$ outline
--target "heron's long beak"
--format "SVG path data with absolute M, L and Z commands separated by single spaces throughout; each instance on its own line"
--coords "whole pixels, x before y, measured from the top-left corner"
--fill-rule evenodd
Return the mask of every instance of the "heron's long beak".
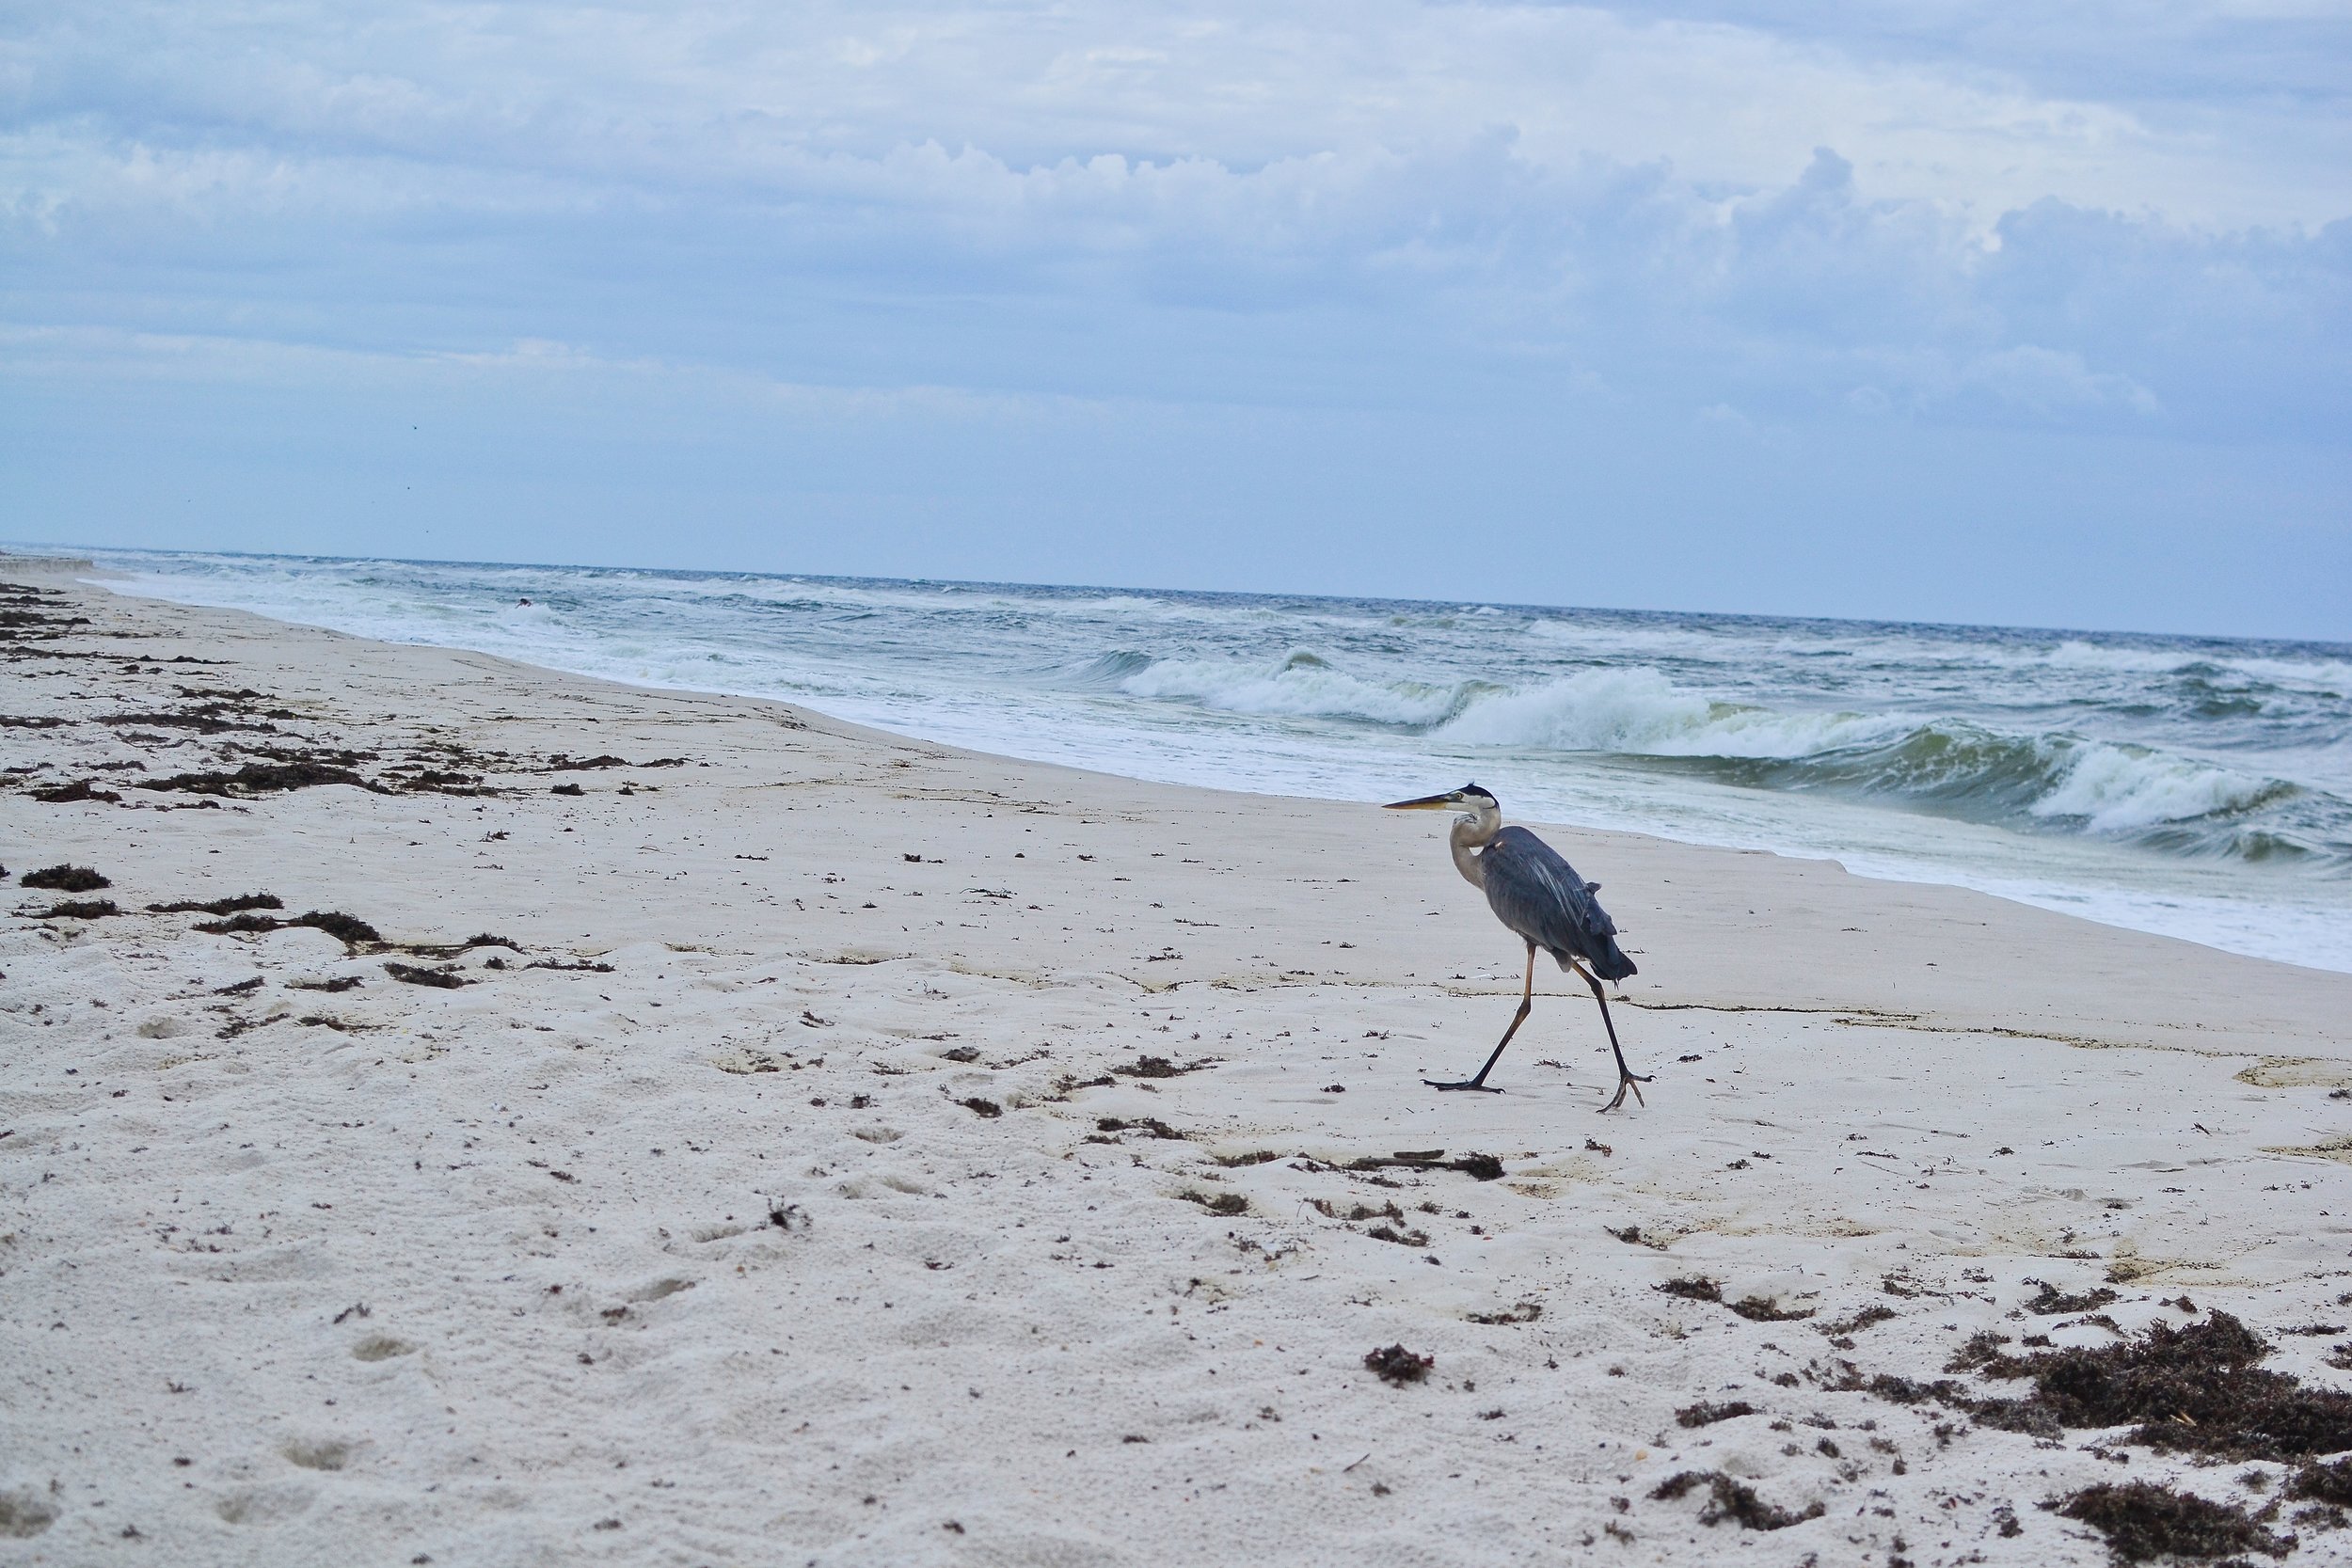
M 1382 809 L 1398 810 L 1447 810 L 1465 804 L 1461 791 L 1453 791 L 1389 804 Z

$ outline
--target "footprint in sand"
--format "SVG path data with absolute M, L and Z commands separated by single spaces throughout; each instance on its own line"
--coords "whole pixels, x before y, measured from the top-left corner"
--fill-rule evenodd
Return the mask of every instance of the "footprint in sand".
M 280 1453 L 292 1464 L 307 1469 L 331 1472 L 344 1470 L 353 1453 L 353 1445 L 341 1439 L 322 1438 L 310 1439 L 295 1438 L 281 1446 Z
M 351 1354 L 354 1358 L 366 1362 L 374 1362 L 412 1354 L 419 1348 L 413 1344 L 389 1336 L 372 1335 L 354 1345 Z
M 0 1494 L 0 1538 L 27 1539 L 40 1535 L 50 1528 L 57 1516 L 56 1508 L 32 1486 L 21 1486 Z
M 316 1493 L 309 1486 L 298 1482 L 240 1489 L 220 1498 L 215 1505 L 215 1512 L 223 1521 L 234 1525 L 270 1526 L 294 1518 L 312 1507 Z

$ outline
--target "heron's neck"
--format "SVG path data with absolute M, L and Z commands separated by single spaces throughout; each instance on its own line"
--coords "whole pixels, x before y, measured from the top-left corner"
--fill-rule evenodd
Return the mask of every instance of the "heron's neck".
M 1500 812 L 1492 807 L 1482 807 L 1472 814 L 1455 817 L 1449 837 L 1450 849 L 1458 872 L 1473 885 L 1483 887 L 1484 874 L 1478 851 L 1493 839 L 1501 825 Z

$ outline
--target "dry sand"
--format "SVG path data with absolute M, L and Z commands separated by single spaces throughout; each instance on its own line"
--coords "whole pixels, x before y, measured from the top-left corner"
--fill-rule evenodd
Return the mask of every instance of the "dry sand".
M 1649 1103 L 1596 1116 L 1613 1082 L 1596 1011 L 1552 971 L 1489 1096 L 1438 1096 L 1421 1079 L 1472 1071 L 1512 1011 L 1519 950 L 1447 863 L 1441 817 L 1153 785 L 950 751 L 759 702 L 632 689 L 503 663 L 128 599 L 18 563 L 0 575 L 66 591 L 12 629 L 0 832 L 12 904 L 0 945 L 0 1563 L 878 1564 L 2102 1563 L 2099 1536 L 2036 1505 L 2092 1482 L 2155 1479 L 2260 1508 L 2241 1465 L 1984 1426 L 1942 1397 L 1899 1403 L 1878 1374 L 1930 1380 L 1979 1330 L 2089 1346 L 2224 1308 L 2276 1341 L 2267 1366 L 2335 1387 L 2327 1325 L 2352 1323 L 2352 981 L 1810 863 L 1546 827 L 1613 910 L 1643 969 L 1615 1013 Z M 214 933 L 146 905 L 259 893 L 365 920 L 389 943 L 510 942 L 437 956 L 347 942 L 318 927 Z M 369 783 L 213 796 L 137 786 L 270 758 L 330 757 Z M 1758 1530 L 1661 1481 L 1718 1470 L 1804 1521 Z M 2352 1560 L 2352 1538 L 2286 1506 L 2303 1562 Z M 2040 1284 L 2118 1292 L 2094 1314 L 2026 1311 Z M 103 891 L 32 892 L 18 876 L 62 862 L 99 869 Z M 1363 1363 L 1391 1343 L 1435 1358 L 1422 1382 L 1391 1386 Z M 1486 1169 L 1343 1166 L 1439 1149 Z M 1687 1427 L 1677 1412 L 1736 1400 L 1756 1413 Z M 43 917 L 71 899 L 112 899 L 123 914 Z M 119 800 L 35 798 L 79 779 Z M 1659 1290 L 1704 1277 L 1723 1303 Z

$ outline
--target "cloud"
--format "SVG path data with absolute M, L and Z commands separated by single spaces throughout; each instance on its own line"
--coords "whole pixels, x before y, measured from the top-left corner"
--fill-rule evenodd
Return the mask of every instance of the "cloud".
M 2347 29 L 2331 10 L 2186 0 L 2032 13 L 1983 0 L 1574 6 L 1296 0 L 1219 9 L 1194 4 L 608 4 L 129 0 L 47 7 L 0 47 L 0 310 L 22 327 L 9 374 L 67 384 L 476 386 L 485 419 L 594 385 L 617 406 L 723 405 L 745 441 L 775 420 L 1073 425 L 1136 418 L 1196 433 L 1195 461 L 1240 484 L 1268 461 L 1225 416 L 1384 434 L 1344 449 L 1375 465 L 1398 423 L 1521 432 L 1470 484 L 1539 486 L 1536 429 L 1609 429 L 1628 463 L 1711 431 L 1715 449 L 1800 465 L 1808 441 L 2055 439 L 2084 454 L 2147 441 L 2177 453 L 2298 442 L 2338 468 L 2352 410 L 2352 142 L 2332 77 L 2303 55 L 2343 56 Z M 2298 478 L 2298 516 L 2341 503 Z

